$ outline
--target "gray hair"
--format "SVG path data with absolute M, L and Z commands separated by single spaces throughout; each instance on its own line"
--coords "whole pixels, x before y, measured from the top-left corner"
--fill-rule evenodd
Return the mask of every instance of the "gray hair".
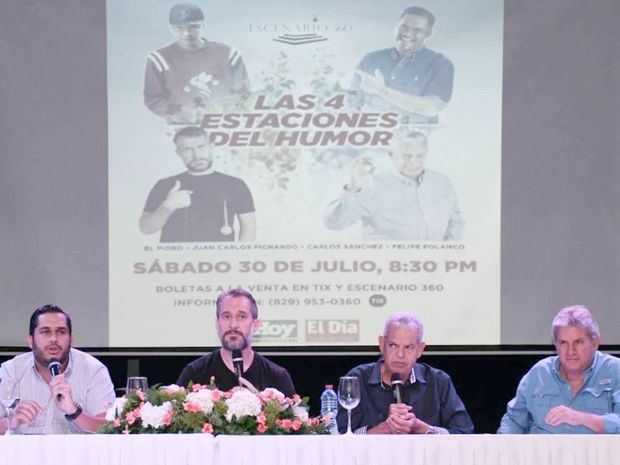
M 421 320 L 412 314 L 407 312 L 398 312 L 390 315 L 387 319 L 384 326 L 383 335 L 384 338 L 387 337 L 388 332 L 391 325 L 407 326 L 412 329 L 417 331 L 418 335 L 418 339 L 417 343 L 421 342 L 423 338 L 423 334 L 424 330 L 423 324 Z
M 561 309 L 553 320 L 552 327 L 552 340 L 555 345 L 556 342 L 558 329 L 565 327 L 582 327 L 587 329 L 589 337 L 593 340 L 597 337 L 600 337 L 600 332 L 599 327 L 589 309 L 582 305 L 575 305 Z

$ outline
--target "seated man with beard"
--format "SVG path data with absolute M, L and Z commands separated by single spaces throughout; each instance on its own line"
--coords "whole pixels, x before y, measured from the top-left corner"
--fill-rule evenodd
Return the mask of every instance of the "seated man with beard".
M 19 400 L 11 414 L 11 429 L 24 434 L 53 434 L 95 432 L 105 420 L 105 413 L 115 400 L 114 388 L 107 368 L 92 356 L 71 347 L 73 340 L 71 317 L 56 305 L 45 305 L 35 310 L 30 319 L 28 342 L 32 352 L 20 354 L 0 366 L 0 395 L 4 398 L 12 397 Z M 4 408 L 0 407 L 0 435 L 5 433 L 9 426 L 8 416 Z M 52 377 L 50 365 L 56 364 L 58 374 Z
M 247 387 L 261 391 L 268 387 L 275 388 L 290 398 L 295 392 L 292 380 L 287 370 L 257 353 L 252 348 L 252 338 L 260 323 L 256 301 L 250 293 L 240 288 L 236 288 L 223 293 L 218 297 L 216 305 L 216 328 L 223 347 L 190 363 L 184 368 L 177 381 L 178 386 L 187 386 L 190 381 L 200 384 L 210 384 L 212 376 L 218 389 L 226 391 L 231 389 L 239 384 L 233 363 L 233 351 L 241 351 L 243 359 L 242 383 Z

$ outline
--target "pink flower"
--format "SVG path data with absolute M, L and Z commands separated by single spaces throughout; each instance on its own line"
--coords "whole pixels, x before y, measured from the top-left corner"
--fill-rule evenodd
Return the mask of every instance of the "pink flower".
M 121 426 L 121 422 L 119 418 L 116 418 L 113 423 L 116 428 L 119 428 Z
M 260 424 L 264 424 L 266 421 L 266 417 L 262 411 L 257 417 L 257 422 Z
M 203 389 L 206 386 L 204 386 L 200 384 L 193 384 L 192 388 L 192 392 L 196 392 Z
M 212 425 L 207 422 L 206 422 L 203 427 L 202 430 L 203 433 L 211 433 L 213 432 L 213 428 Z
M 140 398 L 142 402 L 144 402 L 146 398 L 144 393 L 139 389 L 136 391 L 136 395 Z
M 300 420 L 296 419 L 292 421 L 292 428 L 294 431 L 298 431 L 300 428 L 302 424 Z
M 126 413 L 126 418 L 128 425 L 132 425 L 136 420 L 136 417 L 134 411 L 130 411 Z
M 257 430 L 259 433 L 263 433 L 267 431 L 268 429 L 268 428 L 265 424 L 261 423 L 260 422 L 257 426 Z
M 271 400 L 275 400 L 281 403 L 285 403 L 286 399 L 283 393 L 274 388 L 266 388 L 265 390 L 261 391 L 258 395 L 260 399 L 264 402 Z
M 187 402 L 183 404 L 183 407 L 184 411 L 189 412 L 198 413 L 202 412 L 202 408 L 198 402 Z
M 171 408 L 165 415 L 162 422 L 165 426 L 169 426 L 171 423 L 174 416 L 174 412 Z
M 289 419 L 282 419 L 280 423 L 282 427 L 286 430 L 287 430 L 291 429 L 292 425 L 292 421 Z
M 213 389 L 211 395 L 212 399 L 214 402 L 218 402 L 223 396 L 223 392 L 217 389 Z
M 297 394 L 294 394 L 292 398 L 294 405 L 298 405 L 301 401 L 301 397 Z

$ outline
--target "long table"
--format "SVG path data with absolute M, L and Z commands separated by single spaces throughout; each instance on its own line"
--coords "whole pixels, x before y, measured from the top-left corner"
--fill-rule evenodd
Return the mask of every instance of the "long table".
M 338 436 L 217 436 L 197 434 L 193 435 L 96 435 L 0 436 L 0 465 L 194 465 L 342 465 L 346 464 L 365 465 L 614 465 L 620 464 L 620 437 L 611 435 L 555 436 L 478 435 L 458 436 L 404 436 L 398 435 Z

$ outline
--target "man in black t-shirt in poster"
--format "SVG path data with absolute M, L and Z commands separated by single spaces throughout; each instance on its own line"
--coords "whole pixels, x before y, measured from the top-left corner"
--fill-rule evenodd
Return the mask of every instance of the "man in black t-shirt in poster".
M 243 180 L 213 170 L 213 159 L 207 135 L 204 130 L 198 127 L 188 126 L 176 133 L 173 140 L 176 147 L 176 152 L 187 168 L 186 172 L 158 181 L 150 192 L 139 223 L 140 231 L 145 234 L 151 234 L 161 231 L 160 242 L 253 241 L 256 236 L 255 210 L 251 192 Z M 238 231 L 234 230 L 235 218 L 238 223 Z
M 252 350 L 252 338 L 260 323 L 256 302 L 250 293 L 240 288 L 236 288 L 225 292 L 218 297 L 216 305 L 216 328 L 223 347 L 190 363 L 184 368 L 177 381 L 178 386 L 187 386 L 190 381 L 200 384 L 210 384 L 212 376 L 218 389 L 226 391 L 240 384 L 233 367 L 232 354 L 234 350 L 241 350 L 243 358 L 243 364 L 242 383 L 247 387 L 256 389 L 260 391 L 268 387 L 275 388 L 288 397 L 292 397 L 295 392 L 292 380 L 286 369 L 274 363 Z

